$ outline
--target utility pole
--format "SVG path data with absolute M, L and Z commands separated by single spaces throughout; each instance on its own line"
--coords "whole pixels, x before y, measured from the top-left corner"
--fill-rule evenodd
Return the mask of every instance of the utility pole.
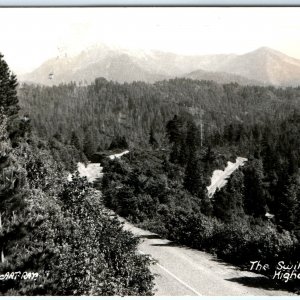
M 203 122 L 201 117 L 200 122 L 200 145 L 202 148 L 203 142 L 203 137 L 204 139 L 203 132 Z
M 204 130 L 203 120 L 204 110 L 201 109 L 201 107 L 198 111 L 198 115 L 200 122 L 199 120 L 200 124 L 200 143 L 201 147 L 203 146 L 204 138 L 204 132 L 203 128 Z
M 0 263 L 4 263 L 5 260 L 3 248 L 1 247 L 0 262 Z M 2 212 L 0 212 L 0 229 L 2 232 Z

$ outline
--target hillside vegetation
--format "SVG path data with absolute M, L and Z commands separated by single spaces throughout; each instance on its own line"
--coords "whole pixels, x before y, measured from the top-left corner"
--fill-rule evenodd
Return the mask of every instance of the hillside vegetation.
M 300 174 L 299 170 L 300 152 L 298 136 L 300 136 L 300 115 L 292 115 L 288 120 L 247 128 L 231 126 L 231 130 L 224 135 L 218 136 L 218 140 L 208 146 L 199 146 L 200 134 L 193 122 L 189 119 L 175 117 L 167 123 L 167 131 L 171 147 L 169 151 L 153 150 L 136 150 L 118 160 L 104 162 L 104 175 L 102 186 L 105 204 L 122 216 L 144 228 L 184 245 L 214 253 L 220 258 L 249 270 L 251 261 L 260 261 L 264 264 L 269 264 L 270 269 L 261 272 L 272 279 L 279 260 L 290 266 L 296 265 L 300 258 L 300 224 L 299 220 L 300 206 Z M 223 166 L 235 151 L 247 154 L 248 160 L 245 165 L 234 172 L 224 187 L 209 198 L 206 187 L 210 184 L 209 180 L 213 170 L 219 166 Z M 285 282 L 284 288 L 299 289 L 298 279 L 276 278 L 280 282 Z
M 130 221 L 182 244 L 212 252 L 225 260 L 248 269 L 250 261 L 259 260 L 270 265 L 270 269 L 263 273 L 272 278 L 278 262 L 283 260 L 287 264 L 294 264 L 300 260 L 299 253 L 300 225 L 299 221 L 300 205 L 300 141 L 300 89 L 250 86 L 241 86 L 237 84 L 219 84 L 209 81 L 201 81 L 186 79 L 177 79 L 150 84 L 138 82 L 119 84 L 99 77 L 94 83 L 86 86 L 79 86 L 74 83 L 50 87 L 23 84 L 18 91 L 22 111 L 29 116 L 38 135 L 49 141 L 50 151 L 57 156 L 57 160 L 69 167 L 70 153 L 67 149 L 77 149 L 79 158 L 99 160 L 105 169 L 101 187 L 105 205 Z M 215 193 L 212 199 L 208 197 L 206 187 L 210 184 L 209 179 L 215 169 L 223 169 L 229 160 L 234 161 L 237 156 L 249 158 L 244 166 L 233 173 L 225 187 Z M 120 159 L 110 160 L 105 158 L 113 149 L 127 149 L 131 151 Z M 297 290 L 299 281 L 290 279 L 284 286 Z M 280 283 L 284 282 L 286 278 L 277 278 Z
M 137 253 L 138 239 L 128 232 L 123 230 L 119 221 L 115 218 L 111 218 L 104 207 L 100 195 L 88 183 L 85 178 L 79 178 L 78 174 L 74 175 L 72 182 L 67 182 L 67 168 L 74 168 L 72 161 L 79 159 L 81 152 L 72 145 L 67 147 L 57 140 L 44 140 L 31 131 L 30 119 L 19 111 L 16 78 L 10 71 L 1 54 L 0 56 L 0 219 L 0 295 L 151 295 L 153 284 L 153 276 L 149 270 L 150 261 L 148 257 Z M 34 118 L 34 112 L 30 112 L 30 118 Z M 75 156 L 68 162 L 67 160 L 71 155 Z M 66 152 L 70 156 L 64 156 Z
M 89 156 L 95 151 L 108 148 L 113 140 L 123 136 L 131 147 L 147 146 L 148 137 L 151 130 L 155 133 L 155 138 L 160 145 L 165 145 L 165 125 L 174 115 L 185 114 L 192 115 L 198 125 L 202 114 L 204 127 L 204 138 L 209 139 L 215 134 L 222 134 L 225 126 L 232 123 L 252 125 L 266 123 L 270 120 L 280 120 L 299 107 L 300 97 L 300 88 L 277 89 L 273 87 L 241 86 L 234 84 L 219 85 L 213 82 L 177 79 L 150 84 L 139 82 L 120 84 L 99 78 L 93 84 L 86 86 L 79 86 L 74 83 L 70 84 L 51 87 L 27 85 L 25 84 L 20 87 L 18 93 L 22 110 L 26 114 L 30 115 L 33 126 L 40 136 L 46 139 L 55 139 L 66 144 L 75 145 Z

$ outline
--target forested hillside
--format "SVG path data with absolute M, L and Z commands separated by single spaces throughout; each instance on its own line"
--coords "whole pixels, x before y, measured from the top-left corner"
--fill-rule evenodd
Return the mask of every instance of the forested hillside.
M 300 88 L 284 88 L 249 86 L 234 84 L 221 85 L 210 81 L 201 81 L 186 79 L 177 79 L 150 84 L 139 82 L 120 84 L 100 78 L 90 85 L 80 87 L 74 83 L 50 87 L 27 85 L 22 85 L 18 92 L 23 113 L 31 118 L 33 126 L 40 138 L 48 140 L 52 153 L 57 153 L 57 160 L 68 166 L 70 151 L 66 150 L 66 155 L 60 155 L 60 149 L 77 149 L 77 159 L 85 160 L 93 158 L 96 151 L 130 148 L 130 153 L 123 156 L 121 160 L 103 160 L 104 174 L 101 187 L 104 197 L 105 205 L 136 224 L 183 244 L 215 253 L 221 258 L 248 269 L 250 261 L 260 260 L 271 266 L 264 274 L 272 278 L 277 262 L 282 260 L 291 265 L 300 260 L 299 253 L 300 225 L 299 221 L 300 205 L 300 143 Z M 233 173 L 225 187 L 215 193 L 212 199 L 208 197 L 206 188 L 213 171 L 224 167 L 228 160 L 235 160 L 238 155 L 248 158 L 246 165 Z M 294 289 L 299 288 L 298 281 L 290 279 L 285 286 Z M 286 278 L 276 278 L 282 283 Z
M 35 135 L 35 129 L 31 130 L 30 118 L 35 118 L 32 111 L 29 118 L 19 111 L 16 78 L 10 71 L 1 54 L 0 57 L 0 225 L 0 295 L 152 295 L 153 277 L 149 270 L 150 261 L 149 257 L 136 253 L 138 240 L 130 233 L 123 230 L 119 221 L 109 216 L 102 203 L 100 195 L 82 178 L 75 174 L 72 181 L 68 183 L 66 167 L 72 168 L 72 160 L 78 160 L 81 153 L 72 145 L 66 146 L 59 142 L 59 139 L 46 141 Z M 70 155 L 63 159 L 59 159 L 66 154 Z M 73 158 L 67 163 L 69 157 Z
M 48 139 L 55 137 L 58 141 L 68 144 L 76 144 L 88 155 L 99 149 L 106 149 L 117 136 L 125 137 L 130 147 L 146 146 L 151 129 L 159 145 L 164 145 L 165 141 L 165 124 L 176 114 L 189 114 L 194 116 L 194 120 L 198 124 L 202 115 L 204 134 L 204 139 L 208 139 L 215 133 L 221 134 L 226 126 L 233 122 L 243 124 L 261 124 L 266 123 L 270 120 L 280 120 L 299 107 L 300 99 L 300 89 L 296 88 L 277 89 L 273 87 L 241 86 L 234 84 L 219 85 L 213 82 L 177 79 L 149 84 L 139 82 L 120 84 L 99 78 L 93 84 L 86 86 L 79 86 L 74 83 L 70 84 L 51 87 L 27 85 L 25 84 L 20 87 L 18 93 L 23 112 L 31 117 L 33 126 L 41 137 Z
M 261 125 L 250 125 L 232 124 L 225 128 L 224 133 L 208 145 L 200 147 L 201 138 L 199 130 L 190 117 L 175 117 L 167 123 L 166 130 L 170 146 L 170 151 L 153 150 L 133 151 L 121 160 L 106 161 L 104 165 L 105 172 L 102 188 L 106 205 L 133 222 L 144 228 L 185 245 L 214 253 L 220 258 L 244 268 L 249 269 L 250 262 L 259 260 L 271 267 L 267 270 L 259 270 L 264 274 L 281 283 L 285 282 L 284 287 L 300 291 L 297 277 L 289 277 L 292 271 L 299 275 L 299 270 L 291 269 L 285 277 L 274 278 L 274 272 L 279 261 L 283 261 L 290 266 L 296 265 L 299 260 L 300 241 L 300 174 L 299 170 L 300 154 L 299 140 L 300 132 L 300 114 L 293 114 L 285 120 Z M 225 186 L 209 199 L 206 188 L 213 170 L 225 164 L 228 159 L 237 157 L 235 153 L 242 153 L 249 158 L 244 167 L 234 172 Z

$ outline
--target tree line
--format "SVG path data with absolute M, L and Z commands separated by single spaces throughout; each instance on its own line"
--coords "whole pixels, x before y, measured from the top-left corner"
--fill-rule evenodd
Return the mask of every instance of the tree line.
M 233 83 L 222 85 L 207 81 L 199 81 L 187 79 L 176 79 L 149 84 L 142 82 L 125 83 L 121 84 L 99 78 L 92 84 L 85 86 L 79 86 L 75 83 L 66 84 L 50 87 L 22 84 L 17 91 L 23 113 L 30 115 L 32 124 L 40 137 L 47 140 L 54 139 L 67 145 L 74 145 L 86 154 L 90 158 L 92 153 L 108 149 L 115 140 L 125 138 L 129 147 L 147 147 L 149 132 L 155 133 L 155 140 L 158 146 L 163 147 L 167 142 L 166 138 L 165 125 L 173 116 L 185 113 L 192 115 L 197 124 L 202 120 L 204 140 L 209 139 L 215 134 L 215 138 L 223 132 L 225 126 L 229 125 L 233 122 L 243 124 L 262 124 L 271 120 L 280 120 L 288 115 L 292 111 L 299 108 L 300 88 L 287 88 L 283 89 L 271 87 L 241 86 Z

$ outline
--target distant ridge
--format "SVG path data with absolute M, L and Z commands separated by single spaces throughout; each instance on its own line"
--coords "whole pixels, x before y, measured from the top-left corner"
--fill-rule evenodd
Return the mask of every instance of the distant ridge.
M 222 66 L 218 71 L 222 71 L 243 76 L 247 78 L 260 81 L 264 84 L 268 84 L 286 86 L 300 85 L 300 60 L 293 58 L 273 49 L 265 47 L 263 47 L 251 52 L 238 56 L 231 60 L 231 62 Z
M 82 82 L 91 82 L 98 77 L 104 77 L 109 80 L 120 82 L 124 82 L 143 81 L 151 83 L 162 80 L 178 77 L 183 77 L 201 80 L 211 80 L 221 83 L 237 82 L 242 85 L 261 85 L 294 86 L 300 85 L 300 60 L 293 58 L 273 49 L 266 47 L 262 47 L 251 52 L 242 55 L 230 54 L 206 55 L 193 55 L 189 56 L 159 51 L 137 51 L 109 47 L 105 45 L 98 45 L 81 52 L 79 55 L 72 57 L 66 57 L 49 59 L 34 71 L 19 78 L 22 81 L 50 85 L 71 82 L 71 81 Z M 48 76 L 53 73 L 50 80 Z
M 183 76 L 182 77 L 188 78 L 196 80 L 203 80 L 214 81 L 220 84 L 225 84 L 233 82 L 237 83 L 241 85 L 262 85 L 262 82 L 256 80 L 252 80 L 248 78 L 239 75 L 227 73 L 225 72 L 212 72 L 201 70 L 197 70 Z

